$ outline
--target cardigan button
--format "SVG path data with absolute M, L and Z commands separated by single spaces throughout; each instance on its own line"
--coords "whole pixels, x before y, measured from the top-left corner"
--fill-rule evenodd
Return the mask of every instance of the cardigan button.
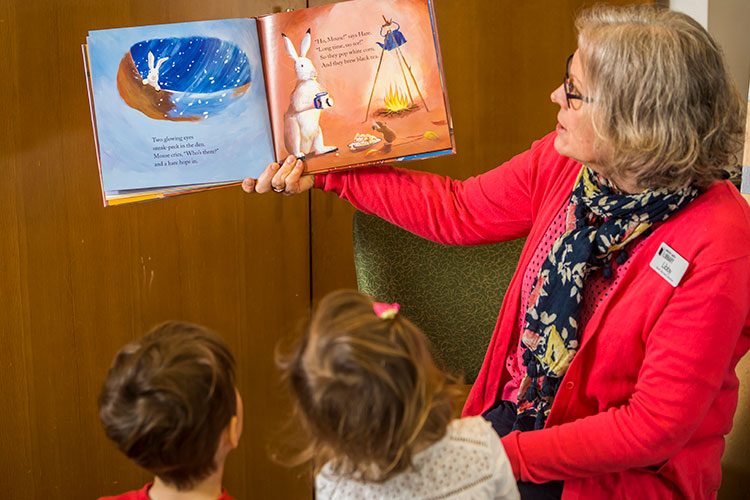
M 565 384 L 567 389 L 573 389 L 574 385 L 575 385 L 574 382 L 570 381 L 569 381 Z

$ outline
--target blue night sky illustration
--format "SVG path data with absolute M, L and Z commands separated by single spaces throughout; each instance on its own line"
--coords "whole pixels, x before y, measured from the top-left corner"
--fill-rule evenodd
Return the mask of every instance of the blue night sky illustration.
M 146 40 L 132 46 L 130 51 L 139 74 L 145 79 L 149 73 L 148 52 L 152 51 L 156 63 L 160 58 L 169 57 L 159 68 L 159 85 L 166 90 L 196 93 L 210 93 L 242 86 L 251 81 L 250 67 L 246 54 L 233 44 L 217 38 L 199 37 L 169 38 Z

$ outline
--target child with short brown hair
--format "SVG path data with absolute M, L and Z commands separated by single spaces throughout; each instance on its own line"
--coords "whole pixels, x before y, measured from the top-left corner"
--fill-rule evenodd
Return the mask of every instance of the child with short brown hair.
M 434 364 L 425 337 L 419 328 L 398 313 L 398 304 L 382 304 L 356 291 L 338 291 L 325 297 L 314 314 L 309 327 L 297 348 L 286 360 L 280 363 L 310 445 L 301 455 L 314 463 L 317 499 L 415 499 L 438 498 L 519 499 L 513 473 L 500 441 L 490 424 L 480 417 L 454 420 L 454 402 L 458 389 Z
M 222 486 L 224 462 L 229 451 L 237 447 L 242 429 L 242 401 L 235 387 L 235 361 L 225 342 L 217 334 L 199 326 L 183 322 L 167 322 L 153 329 L 139 340 L 123 347 L 117 354 L 109 371 L 99 399 L 100 416 L 107 436 L 115 442 L 120 450 L 138 465 L 155 475 L 155 480 L 141 489 L 106 499 L 133 500 L 185 499 L 232 500 Z

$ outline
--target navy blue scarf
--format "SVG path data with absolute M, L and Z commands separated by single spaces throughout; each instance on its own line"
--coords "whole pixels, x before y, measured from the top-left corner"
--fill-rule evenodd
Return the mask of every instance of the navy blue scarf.
M 560 383 L 578 349 L 578 323 L 586 278 L 591 271 L 602 268 L 605 278 L 611 278 L 613 265 L 624 263 L 628 258 L 625 246 L 640 236 L 646 236 L 651 230 L 654 223 L 665 220 L 698 196 L 699 190 L 690 186 L 677 191 L 663 189 L 647 190 L 638 194 L 626 194 L 619 192 L 603 178 L 584 165 L 579 174 L 567 209 L 565 231 L 555 242 L 535 279 L 528 303 L 522 340 L 524 345 L 523 362 L 527 370 L 520 387 L 518 399 L 518 415 L 515 428 L 526 429 L 543 427 Z

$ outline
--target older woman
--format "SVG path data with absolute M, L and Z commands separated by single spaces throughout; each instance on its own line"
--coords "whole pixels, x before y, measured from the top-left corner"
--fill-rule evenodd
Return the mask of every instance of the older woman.
M 389 168 L 370 168 L 313 177 L 301 175 L 302 165 L 290 157 L 283 165 L 271 164 L 258 180 L 246 179 L 245 191 L 298 193 L 313 186 L 337 193 L 363 211 L 373 213 L 426 238 L 449 244 L 483 244 L 524 236 L 528 239 L 506 297 L 481 371 L 465 406 L 464 415 L 485 414 L 501 435 L 524 498 L 715 498 L 721 480 L 720 459 L 736 406 L 738 382 L 733 369 L 750 344 L 750 210 L 735 188 L 723 178 L 725 170 L 734 165 L 741 145 L 741 103 L 730 82 L 720 50 L 702 27 L 685 15 L 655 8 L 597 8 L 582 13 L 577 20 L 579 49 L 567 60 L 564 82 L 550 97 L 560 107 L 556 130 L 510 161 L 478 177 L 459 182 L 425 173 Z

